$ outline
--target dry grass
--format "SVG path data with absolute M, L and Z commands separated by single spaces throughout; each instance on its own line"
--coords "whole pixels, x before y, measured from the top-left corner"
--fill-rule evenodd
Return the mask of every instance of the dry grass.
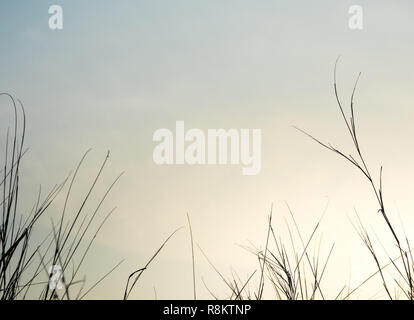
M 360 237 L 373 259 L 378 270 L 376 274 L 380 275 L 383 283 L 383 287 L 389 299 L 397 298 L 397 294 L 393 296 L 390 288 L 397 286 L 408 300 L 414 300 L 414 280 L 413 276 L 414 268 L 414 262 L 412 254 L 412 250 L 407 236 L 398 234 L 395 228 L 391 222 L 385 204 L 383 193 L 383 183 L 382 174 L 383 170 L 382 165 L 379 169 L 379 177 L 377 182 L 371 174 L 372 170 L 368 166 L 365 157 L 362 152 L 360 142 L 358 138 L 356 126 L 356 121 L 354 109 L 355 104 L 354 99 L 360 75 L 356 79 L 350 99 L 348 115 L 339 97 L 337 86 L 336 73 L 339 57 L 335 63 L 334 76 L 334 91 L 338 107 L 345 125 L 348 133 L 353 143 L 355 155 L 347 154 L 336 147 L 329 143 L 325 143 L 299 128 L 298 130 L 305 134 L 320 145 L 338 155 L 344 159 L 358 170 L 369 184 L 377 202 L 378 210 L 394 241 L 397 252 L 397 258 L 393 258 L 387 253 L 389 262 L 385 266 L 392 266 L 397 275 L 391 283 L 387 282 L 383 274 L 384 266 L 382 266 L 369 234 L 358 218 L 358 224 L 356 228 Z
M 30 213 L 20 213 L 18 204 L 20 196 L 19 188 L 21 161 L 26 152 L 24 145 L 26 119 L 23 105 L 21 101 L 6 93 L 1 93 L 0 97 L 5 97 L 9 100 L 14 112 L 13 129 L 7 130 L 4 163 L 2 167 L 0 184 L 1 194 L 0 251 L 0 296 L 2 300 L 34 298 L 36 294 L 39 299 L 82 299 L 117 267 L 119 263 L 96 282 L 86 289 L 84 279 L 79 277 L 79 272 L 98 233 L 116 208 L 111 210 L 103 217 L 99 217 L 102 205 L 107 196 L 122 174 L 118 176 L 108 188 L 92 212 L 88 212 L 85 208 L 101 176 L 109 157 L 109 151 L 100 167 L 87 193 L 77 208 L 69 214 L 68 201 L 71 195 L 72 188 L 78 176 L 79 171 L 89 151 L 85 153 L 73 174 L 69 174 L 62 182 L 56 185 L 43 197 L 41 187 Z M 49 233 L 38 244 L 33 238 L 33 233 L 39 224 L 39 220 L 51 206 L 56 197 L 66 191 L 64 205 L 56 222 L 52 219 Z M 61 270 L 63 287 L 62 293 L 58 293 L 56 289 L 52 289 L 49 284 L 54 272 L 47 267 L 60 265 Z M 40 286 L 44 289 L 36 290 Z
M 44 197 L 40 189 L 32 210 L 27 214 L 19 214 L 19 184 L 21 161 L 26 152 L 24 144 L 26 121 L 23 105 L 19 100 L 6 93 L 0 93 L 9 100 L 14 112 L 13 128 L 7 130 L 4 163 L 0 172 L 1 207 L 0 240 L 0 296 L 2 300 L 33 298 L 34 287 L 42 286 L 37 298 L 48 300 L 55 299 L 82 299 L 123 262 L 118 263 L 86 290 L 84 279 L 79 277 L 79 273 L 91 247 L 99 232 L 113 212 L 115 208 L 102 217 L 99 215 L 103 203 L 122 174 L 109 186 L 92 212 L 86 212 L 85 208 L 100 179 L 109 157 L 109 152 L 100 166 L 86 194 L 76 210 L 69 214 L 68 201 L 79 171 L 89 152 L 85 153 L 73 174 L 68 175 L 63 181 L 55 186 Z M 382 289 L 389 299 L 404 298 L 414 300 L 414 261 L 409 240 L 405 234 L 399 234 L 392 224 L 385 204 L 383 191 L 382 166 L 378 171 L 378 178 L 375 179 L 363 153 L 357 132 L 354 99 L 360 75 L 358 76 L 350 96 L 349 109 L 345 108 L 339 97 L 336 78 L 337 60 L 335 64 L 333 86 L 337 104 L 347 132 L 353 143 L 354 154 L 347 154 L 331 144 L 326 143 L 301 129 L 296 128 L 321 146 L 340 156 L 357 169 L 369 184 L 378 206 L 378 212 L 394 241 L 396 252 L 387 255 L 387 261 L 381 261 L 370 234 L 358 218 L 354 226 L 376 267 L 377 271 L 368 277 L 354 288 L 343 287 L 333 296 L 327 295 L 322 286 L 326 269 L 335 245 L 330 246 L 325 255 L 321 257 L 321 243 L 315 243 L 323 215 L 309 235 L 305 236 L 300 230 L 293 213 L 287 204 L 291 221 L 286 224 L 289 236 L 288 242 L 280 236 L 272 221 L 273 207 L 270 211 L 264 249 L 259 249 L 253 245 L 242 247 L 255 256 L 258 262 L 258 268 L 253 270 L 244 281 L 235 273 L 228 279 L 217 269 L 198 244 L 199 250 L 229 290 L 226 299 L 264 299 L 265 286 L 273 292 L 276 299 L 291 300 L 348 299 L 374 277 L 380 277 L 382 281 Z M 50 231 L 39 244 L 32 241 L 32 235 L 40 219 L 58 196 L 64 192 L 65 198 L 64 204 L 57 221 L 52 220 Z M 123 298 L 128 299 L 140 278 L 169 241 L 181 228 L 171 233 L 145 265 L 128 275 Z M 60 293 L 48 286 L 53 274 L 46 266 L 60 265 L 62 269 L 64 290 Z M 193 297 L 197 298 L 193 231 L 188 213 L 187 216 L 191 245 Z M 395 276 L 390 280 L 384 274 L 384 269 L 393 269 Z M 214 299 L 219 298 L 210 290 L 202 279 L 206 288 Z M 252 286 L 253 279 L 257 281 L 258 285 Z M 317 250 L 311 255 L 311 247 Z
M 361 150 L 361 145 L 357 135 L 354 99 L 360 75 L 356 79 L 350 98 L 349 110 L 345 109 L 339 97 L 336 76 L 338 59 L 335 64 L 333 86 L 337 104 L 348 133 L 353 143 L 355 154 L 347 154 L 331 144 L 323 142 L 307 132 L 296 127 L 295 128 L 323 147 L 333 152 L 344 159 L 358 170 L 369 184 L 374 195 L 378 206 L 378 211 L 394 241 L 396 253 L 392 255 L 386 252 L 387 262 L 381 261 L 370 235 L 357 216 L 357 222 L 354 227 L 373 260 L 377 270 L 353 288 L 344 285 L 335 296 L 327 296 L 323 290 L 321 285 L 334 245 L 332 245 L 326 258 L 321 260 L 319 247 L 316 255 L 310 255 L 309 248 L 320 225 L 320 220 L 315 226 L 309 238 L 303 238 L 292 212 L 288 206 L 296 235 L 296 239 L 291 229 L 287 223 L 291 246 L 285 244 L 289 242 L 277 236 L 272 221 L 272 209 L 269 218 L 264 251 L 253 246 L 243 247 L 253 254 L 259 261 L 259 276 L 255 270 L 247 281 L 243 282 L 237 275 L 233 275 L 231 279 L 226 279 L 203 253 L 207 260 L 230 290 L 229 299 L 262 299 L 265 283 L 269 283 L 277 299 L 289 300 L 340 299 L 349 299 L 369 281 L 376 277 L 380 277 L 382 281 L 382 289 L 390 300 L 402 298 L 414 300 L 414 263 L 411 246 L 407 236 L 398 234 L 389 217 L 385 204 L 383 190 L 382 167 L 379 168 L 378 182 L 372 175 L 372 170 L 368 167 L 366 159 Z M 247 285 L 255 274 L 259 277 L 259 284 L 252 290 L 246 291 Z M 384 275 L 384 271 L 392 269 L 395 276 L 390 280 Z M 206 286 L 214 298 L 216 298 Z

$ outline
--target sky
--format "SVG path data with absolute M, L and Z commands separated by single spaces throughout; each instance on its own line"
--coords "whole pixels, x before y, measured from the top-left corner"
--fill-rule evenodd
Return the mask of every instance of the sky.
M 358 72 L 362 73 L 355 100 L 356 117 L 363 151 L 376 178 L 382 164 L 387 207 L 397 225 L 402 220 L 408 231 L 414 222 L 411 183 L 414 177 L 412 139 L 413 133 L 412 85 L 414 78 L 411 61 L 414 53 L 412 12 L 414 5 L 411 1 L 247 1 L 242 0 L 112 1 L 57 1 L 2 1 L 0 5 L 0 91 L 12 93 L 24 103 L 28 121 L 26 146 L 30 148 L 23 164 L 22 211 L 34 202 L 39 184 L 47 190 L 65 178 L 88 149 L 92 148 L 78 180 L 71 203 L 75 209 L 109 149 L 110 157 L 94 202 L 119 173 L 126 171 L 104 204 L 103 213 L 116 206 L 116 212 L 101 231 L 85 268 L 88 280 L 97 279 L 122 259 L 126 260 L 111 276 L 91 293 L 90 298 L 121 298 L 128 274 L 143 266 L 172 230 L 187 224 L 186 213 L 190 216 L 195 240 L 219 270 L 229 277 L 234 269 L 244 280 L 258 267 L 257 259 L 240 247 L 251 243 L 263 248 L 266 238 L 267 219 L 273 203 L 274 222 L 282 236 L 287 236 L 284 218 L 289 218 L 287 202 L 304 234 L 309 235 L 327 206 L 321 226 L 323 253 L 328 252 L 333 242 L 335 247 L 325 278 L 326 290 L 334 296 L 348 280 L 351 268 L 366 276 L 376 269 L 351 223 L 356 211 L 368 227 L 380 235 L 386 248 L 391 243 L 370 188 L 359 172 L 336 156 L 323 149 L 293 128 L 297 126 L 351 153 L 352 146 L 336 104 L 333 88 L 333 72 L 336 59 L 341 56 L 337 71 L 339 95 L 347 104 Z M 243 176 L 239 165 L 157 165 L 153 160 L 153 133 L 160 128 L 175 129 L 175 121 L 184 121 L 186 127 L 200 129 L 237 128 L 262 129 L 262 159 L 260 174 Z M 136 299 L 169 298 L 192 298 L 191 245 L 187 226 L 175 235 L 142 278 L 130 298 Z M 195 254 L 198 296 L 210 298 L 202 280 L 220 297 L 226 297 L 226 287 L 197 248 Z M 48 9 L 55 3 L 63 8 L 63 30 L 50 30 Z M 363 8 L 363 30 L 350 30 L 348 8 L 356 4 Z M 6 100 L 0 99 L 0 133 L 2 140 L 13 116 Z M 58 213 L 65 197 L 59 197 L 48 213 L 52 217 Z M 50 219 L 43 219 L 40 228 L 50 228 Z

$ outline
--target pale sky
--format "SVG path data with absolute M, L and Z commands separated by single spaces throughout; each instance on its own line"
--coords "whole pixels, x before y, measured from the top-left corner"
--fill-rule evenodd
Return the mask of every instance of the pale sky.
M 142 267 L 166 237 L 175 229 L 186 224 L 186 213 L 190 213 L 195 240 L 223 273 L 229 277 L 233 268 L 244 279 L 258 267 L 256 259 L 238 246 L 253 243 L 262 248 L 265 242 L 267 217 L 273 202 L 275 226 L 286 237 L 285 217 L 289 217 L 284 201 L 289 203 L 305 235 L 309 235 L 329 200 L 327 212 L 321 226 L 324 253 L 334 241 L 335 247 L 326 275 L 324 286 L 333 298 L 347 281 L 351 265 L 366 275 L 376 269 L 350 222 L 356 209 L 369 228 L 373 227 L 387 245 L 388 237 L 369 186 L 357 170 L 297 132 L 292 126 L 298 126 L 350 152 L 351 146 L 335 102 L 332 79 L 335 60 L 341 54 L 338 70 L 338 84 L 342 101 L 348 102 L 356 75 L 363 72 L 356 97 L 357 122 L 364 153 L 377 178 L 379 166 L 383 164 L 386 200 L 392 219 L 399 225 L 399 214 L 409 232 L 414 222 L 411 183 L 414 177 L 412 86 L 414 75 L 412 68 L 414 23 L 411 15 L 414 8 L 412 1 L 245 1 L 241 0 L 179 1 L 44 1 L 32 1 L 0 3 L 0 36 L 2 40 L 0 55 L 0 91 L 12 93 L 24 102 L 28 119 L 27 146 L 31 147 L 24 162 L 22 207 L 31 207 L 40 183 L 46 190 L 61 180 L 74 168 L 88 147 L 93 149 L 81 175 L 72 202 L 74 208 L 109 149 L 111 157 L 98 193 L 123 171 L 124 175 L 106 202 L 102 214 L 116 205 L 116 213 L 99 234 L 85 269 L 89 281 L 97 279 L 124 257 L 125 261 L 89 298 L 121 298 L 127 277 L 134 270 Z M 178 120 L 183 120 L 188 128 L 258 128 L 262 130 L 262 170 L 257 176 L 242 176 L 240 166 L 158 166 L 153 161 L 153 132 L 160 128 L 174 129 Z M 182 229 L 170 242 L 139 282 L 131 298 L 153 299 L 155 290 L 158 298 L 192 298 L 191 250 L 188 229 Z M 199 297 L 210 298 L 200 278 L 220 297 L 226 297 L 226 289 L 200 252 L 196 250 L 197 285 Z M 50 30 L 48 8 L 52 3 L 63 7 L 64 30 Z M 349 6 L 361 5 L 364 11 L 364 30 L 349 30 Z M 1 138 L 12 115 L 5 99 L 0 99 Z M 64 198 L 60 197 L 47 215 L 55 215 Z M 44 218 L 41 225 L 48 229 L 51 220 Z

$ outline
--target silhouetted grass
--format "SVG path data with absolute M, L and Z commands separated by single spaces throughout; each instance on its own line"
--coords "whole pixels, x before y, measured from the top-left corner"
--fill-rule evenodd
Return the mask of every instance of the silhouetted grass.
M 296 233 L 296 241 L 288 224 L 291 246 L 287 246 L 286 241 L 278 236 L 272 223 L 272 209 L 269 218 L 264 251 L 253 246 L 244 248 L 253 254 L 259 260 L 259 268 L 253 272 L 246 282 L 241 281 L 237 275 L 233 275 L 231 279 L 226 279 L 214 265 L 204 252 L 200 249 L 208 262 L 230 290 L 229 299 L 263 299 L 265 283 L 270 283 L 277 299 L 295 300 L 302 299 L 310 300 L 319 299 L 349 299 L 369 281 L 375 277 L 381 277 L 383 289 L 389 299 L 399 298 L 398 291 L 402 292 L 405 298 L 410 300 L 414 300 L 414 262 L 410 243 L 406 235 L 400 235 L 391 222 L 385 206 L 383 191 L 382 167 L 380 167 L 378 183 L 373 177 L 361 149 L 361 145 L 357 135 L 354 99 L 360 75 L 356 79 L 351 95 L 348 115 L 339 98 L 336 76 L 338 59 L 335 64 L 333 85 L 335 98 L 348 133 L 352 140 L 356 156 L 346 153 L 329 143 L 325 143 L 303 130 L 296 127 L 295 128 L 323 147 L 335 153 L 355 167 L 369 183 L 378 205 L 378 212 L 381 216 L 394 241 L 398 253 L 393 257 L 386 252 L 388 259 L 387 263 L 381 262 L 370 235 L 357 216 L 358 222 L 354 227 L 373 260 L 377 270 L 353 288 L 344 285 L 335 296 L 325 294 L 321 285 L 334 245 L 332 245 L 326 258 L 321 259 L 319 253 L 315 256 L 309 255 L 309 247 L 320 225 L 320 221 L 318 221 L 309 237 L 304 238 L 288 205 L 288 207 Z M 259 269 L 258 284 L 253 290 L 246 291 L 246 286 Z M 387 280 L 384 274 L 385 270 L 393 267 L 396 275 L 391 281 Z M 205 286 L 213 298 L 217 298 L 203 281 Z
M 89 152 L 85 153 L 73 174 L 69 174 L 62 182 L 56 185 L 43 197 L 41 188 L 31 211 L 27 214 L 19 212 L 19 184 L 21 173 L 21 162 L 27 150 L 24 147 L 26 120 L 23 104 L 8 93 L 0 93 L 9 100 L 14 112 L 13 127 L 7 130 L 5 147 L 4 164 L 0 170 L 1 213 L 0 234 L 0 296 L 2 300 L 33 298 L 35 291 L 39 299 L 81 299 L 85 297 L 123 262 L 118 263 L 91 286 L 85 289 L 85 280 L 79 276 L 81 268 L 98 234 L 116 208 L 110 210 L 105 216 L 100 216 L 102 205 L 122 173 L 109 186 L 92 212 L 85 209 L 100 179 L 109 158 L 109 151 L 99 167 L 91 184 L 75 211 L 69 210 L 68 203 L 80 170 Z M 344 286 L 335 294 L 324 292 L 322 284 L 334 247 L 332 243 L 326 256 L 321 256 L 321 244 L 314 244 L 323 215 L 307 237 L 301 231 L 290 207 L 286 204 L 290 214 L 291 222 L 286 224 L 289 236 L 288 240 L 282 238 L 272 221 L 273 207 L 270 211 L 263 250 L 253 246 L 242 246 L 258 260 L 258 267 L 243 280 L 234 271 L 229 279 L 221 273 L 197 243 L 199 250 L 229 290 L 225 299 L 265 299 L 265 287 L 271 289 L 276 299 L 293 300 L 348 299 L 374 277 L 381 277 L 383 290 L 389 299 L 399 298 L 398 292 L 402 292 L 405 299 L 414 300 L 414 261 L 408 237 L 397 232 L 390 219 L 384 202 L 382 168 L 379 168 L 378 179 L 375 179 L 362 151 L 356 127 L 354 100 L 360 74 L 355 82 L 350 98 L 349 109 L 345 109 L 339 97 L 336 78 L 337 60 L 335 64 L 333 87 L 339 111 L 354 147 L 354 155 L 345 153 L 330 143 L 326 143 L 301 129 L 296 128 L 321 146 L 337 154 L 358 170 L 369 184 L 378 206 L 377 214 L 381 216 L 395 244 L 396 256 L 386 253 L 388 258 L 386 262 L 381 261 L 371 236 L 358 217 L 354 227 L 373 260 L 377 270 L 354 288 Z M 39 243 L 32 241 L 33 233 L 38 226 L 38 221 L 50 207 L 58 195 L 65 193 L 65 200 L 59 216 L 52 221 L 50 230 Z M 131 273 L 127 278 L 123 296 L 125 300 L 129 298 L 138 281 L 168 242 L 181 228 L 172 232 L 143 267 Z M 191 245 L 193 297 L 197 298 L 193 231 L 188 213 L 187 216 Z M 49 266 L 60 266 L 62 273 L 63 290 L 59 291 L 49 286 L 55 271 Z M 384 274 L 386 268 L 393 268 L 395 276 L 390 282 Z M 214 299 L 218 299 L 218 295 L 212 292 L 202 278 L 204 286 Z M 310 254 L 310 247 L 318 249 L 316 254 Z M 259 283 L 253 286 L 253 279 Z M 43 288 L 39 291 L 35 289 L 39 286 Z
M 337 88 L 336 73 L 339 57 L 335 63 L 334 74 L 334 92 L 339 109 L 349 135 L 352 140 L 356 156 L 349 155 L 329 143 L 325 143 L 306 132 L 297 128 L 300 131 L 325 148 L 333 152 L 343 158 L 358 170 L 369 183 L 378 205 L 378 214 L 380 214 L 394 240 L 399 256 L 396 260 L 387 254 L 390 263 L 387 265 L 392 265 L 399 276 L 400 279 L 394 278 L 393 284 L 398 286 L 404 294 L 407 299 L 414 300 L 414 280 L 413 276 L 414 270 L 414 263 L 411 246 L 406 235 L 399 235 L 390 220 L 385 205 L 383 194 L 383 183 L 382 174 L 383 170 L 382 165 L 379 170 L 379 178 L 377 183 L 370 172 L 372 171 L 368 166 L 365 157 L 361 150 L 356 128 L 356 121 L 354 109 L 354 99 L 359 79 L 361 74 L 359 74 L 355 82 L 350 99 L 350 106 L 347 114 L 339 97 Z M 391 284 L 386 282 L 383 272 L 384 267 L 380 263 L 379 258 L 372 243 L 371 238 L 366 229 L 360 222 L 357 229 L 359 235 L 374 261 L 382 280 L 384 289 L 389 298 L 393 299 L 390 288 Z M 399 282 L 402 278 L 402 283 Z
M 259 264 L 259 268 L 253 271 L 244 282 L 235 272 L 230 279 L 226 279 L 223 275 L 212 263 L 200 246 L 200 250 L 208 262 L 230 290 L 230 294 L 225 299 L 244 300 L 260 300 L 264 299 L 264 294 L 265 284 L 270 286 L 276 299 L 283 300 L 304 300 L 325 299 L 325 295 L 321 286 L 327 265 L 334 247 L 334 245 L 332 245 L 327 256 L 322 260 L 320 256 L 320 242 L 317 246 L 318 252 L 317 256 L 310 256 L 309 251 L 311 246 L 315 247 L 314 241 L 319 228 L 322 217 L 316 224 L 311 233 L 308 237 L 304 237 L 297 224 L 293 214 L 288 205 L 286 204 L 289 210 L 296 234 L 295 236 L 286 222 L 290 239 L 287 242 L 278 235 L 272 221 L 273 211 L 273 206 L 270 212 L 267 229 L 264 249 L 260 249 L 253 245 L 241 247 L 257 258 Z M 258 281 L 258 285 L 252 288 L 247 286 L 255 276 Z M 212 294 L 205 284 L 206 288 L 215 299 L 218 296 Z
M 43 197 L 41 187 L 37 196 L 37 200 L 30 213 L 20 213 L 18 204 L 20 196 L 19 187 L 21 172 L 21 161 L 26 151 L 24 147 L 24 141 L 26 130 L 26 118 L 22 102 L 6 92 L 0 94 L 8 99 L 13 108 L 14 114 L 13 128 L 7 130 L 4 162 L 1 173 L 2 177 L 0 181 L 1 196 L 0 251 L 0 296 L 2 300 L 34 298 L 35 290 L 39 299 L 68 299 L 75 298 L 82 299 L 114 269 L 100 279 L 84 292 L 85 281 L 79 278 L 79 272 L 99 231 L 113 212 L 115 208 L 111 210 L 102 220 L 99 215 L 102 204 L 111 190 L 122 174 L 117 177 L 104 194 L 91 214 L 85 208 L 100 178 L 109 157 L 109 151 L 100 167 L 87 193 L 73 215 L 68 215 L 68 203 L 74 183 L 78 176 L 79 171 L 89 151 L 85 153 L 73 174 L 69 174 L 62 182 L 56 185 Z M 69 185 L 62 210 L 57 222 L 52 218 L 50 231 L 39 244 L 33 238 L 33 234 L 38 226 L 39 220 L 49 208 L 58 195 L 62 193 L 69 181 Z M 61 281 L 63 285 L 62 293 L 58 292 L 55 287 L 48 286 L 55 271 L 61 272 Z M 35 289 L 39 286 L 43 286 L 39 294 Z M 75 291 L 73 287 L 81 283 L 80 287 Z M 100 219 L 97 229 L 95 224 Z

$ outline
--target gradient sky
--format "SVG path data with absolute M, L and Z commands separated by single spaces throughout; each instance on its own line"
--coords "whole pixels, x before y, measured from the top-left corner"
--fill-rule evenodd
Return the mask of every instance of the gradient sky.
M 117 205 L 117 211 L 100 234 L 85 271 L 92 282 L 123 258 L 127 260 L 90 298 L 120 298 L 128 274 L 143 265 L 170 232 L 186 223 L 186 211 L 191 215 L 195 239 L 219 269 L 229 277 L 233 268 L 245 279 L 257 266 L 257 260 L 238 246 L 251 243 L 264 247 L 267 217 L 273 202 L 276 226 L 285 234 L 286 200 L 292 208 L 305 235 L 309 234 L 329 201 L 328 209 L 322 224 L 324 253 L 334 241 L 335 248 L 324 284 L 334 296 L 347 281 L 351 264 L 365 275 L 376 269 L 348 219 L 357 211 L 363 221 L 380 235 L 385 229 L 369 186 L 355 169 L 318 146 L 291 127 L 298 126 L 346 150 L 352 149 L 335 102 L 332 83 L 334 62 L 339 55 L 338 80 L 341 98 L 348 103 L 355 77 L 362 72 L 356 100 L 357 119 L 361 142 L 370 166 L 377 172 L 383 164 L 386 201 L 394 220 L 399 224 L 399 214 L 409 232 L 413 222 L 412 185 L 414 174 L 412 86 L 414 82 L 413 1 L 247 1 L 240 0 L 178 1 L 79 1 L 31 1 L 0 3 L 0 90 L 12 93 L 24 102 L 28 118 L 27 145 L 31 148 L 24 162 L 24 204 L 29 208 L 39 183 L 46 189 L 61 181 L 77 163 L 88 148 L 93 148 L 78 184 L 72 203 L 74 208 L 109 149 L 111 157 L 98 194 L 122 171 L 126 172 L 107 201 L 105 211 Z M 157 166 L 152 162 L 153 132 L 159 128 L 174 129 L 176 120 L 184 120 L 187 128 L 262 128 L 262 170 L 258 176 L 242 176 L 240 166 Z M 191 255 L 188 230 L 182 230 L 171 241 L 142 279 L 131 298 L 153 298 L 155 286 L 158 298 L 192 298 Z M 201 280 L 201 276 L 219 296 L 225 297 L 226 289 L 200 253 L 196 251 L 199 297 L 210 297 Z M 348 8 L 356 3 L 364 8 L 364 30 L 357 31 L 348 29 Z M 64 30 L 53 31 L 48 28 L 48 7 L 56 3 L 63 7 Z M 11 118 L 11 111 L 3 97 L 0 102 L 1 138 Z M 58 198 L 56 210 L 63 200 Z

